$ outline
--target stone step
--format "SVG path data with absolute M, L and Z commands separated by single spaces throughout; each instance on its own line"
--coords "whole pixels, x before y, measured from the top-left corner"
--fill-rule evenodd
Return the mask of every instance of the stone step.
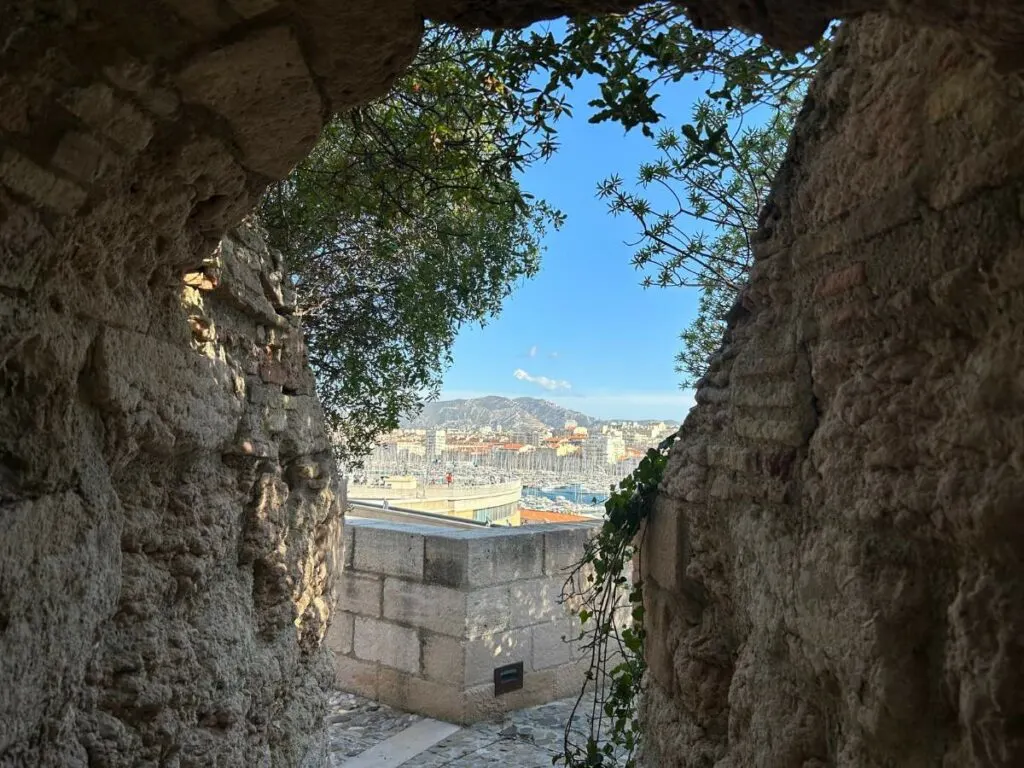
M 404 764 L 460 730 L 460 726 L 428 718 L 419 721 L 341 764 L 340 768 L 393 768 Z

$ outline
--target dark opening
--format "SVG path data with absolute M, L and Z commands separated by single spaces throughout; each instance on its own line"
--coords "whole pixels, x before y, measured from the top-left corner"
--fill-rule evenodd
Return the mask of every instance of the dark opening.
M 496 696 L 513 691 L 522 689 L 523 685 L 524 671 L 523 661 L 494 669 L 494 692 Z

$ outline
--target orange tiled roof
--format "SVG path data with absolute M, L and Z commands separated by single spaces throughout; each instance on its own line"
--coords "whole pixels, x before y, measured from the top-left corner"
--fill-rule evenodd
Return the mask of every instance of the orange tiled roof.
M 586 522 L 591 520 L 589 518 L 579 515 L 540 510 L 522 508 L 519 510 L 521 521 L 525 522 Z

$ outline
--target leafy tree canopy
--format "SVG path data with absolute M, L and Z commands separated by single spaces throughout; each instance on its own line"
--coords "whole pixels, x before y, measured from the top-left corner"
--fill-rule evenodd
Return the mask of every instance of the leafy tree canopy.
M 310 157 L 266 194 L 258 211 L 273 246 L 281 250 L 292 273 L 322 402 L 346 457 L 356 457 L 376 433 L 396 426 L 399 419 L 436 393 L 455 333 L 465 322 L 481 322 L 495 313 L 516 282 L 536 273 L 543 230 L 561 222 L 561 214 L 523 192 L 512 175 L 538 151 L 525 144 L 529 128 L 517 123 L 518 100 L 474 62 L 473 49 L 481 38 L 434 27 L 414 66 L 385 98 L 332 120 Z
M 640 231 L 632 261 L 636 268 L 644 272 L 643 286 L 699 288 L 698 315 L 681 334 L 683 347 L 676 357 L 677 369 L 683 376 L 683 386 L 693 387 L 704 374 L 710 357 L 719 347 L 726 328 L 726 320 L 753 260 L 752 241 L 758 225 L 758 219 L 785 154 L 799 103 L 795 95 L 782 99 L 763 121 L 746 128 L 741 115 L 704 100 L 693 108 L 692 122 L 679 129 L 663 128 L 657 137 L 658 160 L 640 166 L 637 189 L 628 188 L 617 174 L 599 184 L 599 196 L 607 200 L 611 214 L 633 216 Z M 708 136 L 716 137 L 717 150 L 706 152 Z
M 747 275 L 752 256 L 749 243 L 772 182 L 784 156 L 795 117 L 808 82 L 829 45 L 832 31 L 802 53 L 786 54 L 737 31 L 710 32 L 693 29 L 679 4 L 658 1 L 646 4 L 630 14 L 571 19 L 564 37 L 532 28 L 492 38 L 496 71 L 515 71 L 533 64 L 547 73 L 536 93 L 539 104 L 559 100 L 584 74 L 599 78 L 599 96 L 589 102 L 591 122 L 617 121 L 628 130 L 637 126 L 654 141 L 658 159 L 641 165 L 632 188 L 618 174 L 599 183 L 598 192 L 613 215 L 630 214 L 640 227 L 632 264 L 645 273 L 644 287 L 697 287 L 700 291 L 697 316 L 680 335 L 684 346 L 675 359 L 685 388 L 694 386 L 706 370 L 710 355 L 719 348 L 726 326 L 726 318 Z M 704 100 L 694 106 L 689 122 L 658 130 L 653 126 L 665 119 L 657 104 L 661 90 L 688 77 L 708 81 Z M 549 125 L 539 121 L 537 130 L 546 131 L 553 147 Z
M 628 13 L 569 19 L 563 36 L 538 28 L 495 33 L 490 39 L 488 63 L 498 77 L 522 83 L 524 71 L 534 76 L 535 129 L 553 134 L 553 128 L 543 114 L 555 104 L 565 110 L 564 95 L 583 75 L 596 76 L 601 94 L 590 102 L 589 122 L 616 121 L 628 130 L 639 125 L 646 135 L 654 137 L 652 126 L 664 118 L 657 105 L 661 90 L 686 78 L 703 79 L 710 83 L 706 96 L 727 112 L 742 112 L 755 105 L 774 105 L 791 91 L 793 83 L 808 79 L 828 44 L 825 38 L 806 51 L 794 54 L 783 53 L 750 36 L 736 31 L 704 31 L 693 28 L 680 3 L 657 0 Z

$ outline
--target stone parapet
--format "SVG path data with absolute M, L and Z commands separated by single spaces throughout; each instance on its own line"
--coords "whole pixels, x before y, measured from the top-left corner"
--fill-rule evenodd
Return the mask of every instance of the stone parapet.
M 394 707 L 454 722 L 474 722 L 502 712 L 555 700 L 580 691 L 587 667 L 580 651 L 578 623 L 562 600 L 562 586 L 595 526 L 588 524 L 551 525 L 526 529 L 493 528 L 462 530 L 353 519 L 345 526 L 346 561 L 352 564 L 339 578 L 340 607 L 326 639 L 335 656 L 336 683 L 341 689 L 368 696 Z M 496 696 L 494 668 L 517 663 L 523 663 L 523 688 Z

